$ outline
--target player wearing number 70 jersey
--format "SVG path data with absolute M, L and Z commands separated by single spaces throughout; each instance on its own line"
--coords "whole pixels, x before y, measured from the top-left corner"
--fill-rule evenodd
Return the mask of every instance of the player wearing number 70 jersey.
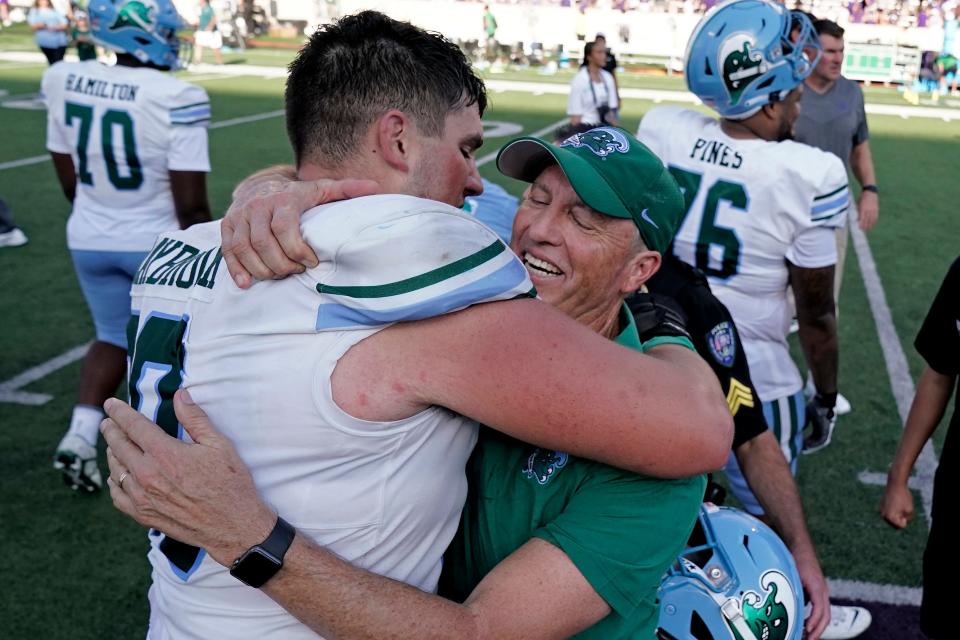
M 125 373 L 127 344 L 124 330 L 129 319 L 131 279 L 159 234 L 210 219 L 205 186 L 206 173 L 210 171 L 207 134 L 211 106 L 206 92 L 165 72 L 178 67 L 179 42 L 175 34 L 182 22 L 170 0 L 92 0 L 89 6 L 92 36 L 99 44 L 117 51 L 117 65 L 107 66 L 95 61 L 57 63 L 43 75 L 42 90 L 48 109 L 47 143 L 64 193 L 74 206 L 67 224 L 67 241 L 81 286 L 96 326 L 96 339 L 85 357 L 77 401 L 68 431 L 53 457 L 55 468 L 62 470 L 67 486 L 89 492 L 101 488 L 102 482 L 95 455 L 102 403 L 115 392 Z
M 786 335 L 791 317 L 787 302 L 787 286 L 792 286 L 796 296 L 801 341 L 819 393 L 810 410 L 824 443 L 829 442 L 836 394 L 838 351 L 833 301 L 829 297 L 836 256 L 834 229 L 844 224 L 849 198 L 846 173 L 838 157 L 791 140 L 804 80 L 819 59 L 820 46 L 808 18 L 762 0 L 735 0 L 717 6 L 700 22 L 688 45 L 686 75 L 690 90 L 721 115 L 721 120 L 694 111 L 671 107 L 653 108 L 642 119 L 637 136 L 663 159 L 684 192 L 688 211 L 672 247 L 676 256 L 707 273 L 713 293 L 728 307 L 738 327 L 751 371 L 769 423 L 794 469 L 804 423 L 801 377 L 789 353 Z M 736 469 L 732 469 L 732 485 L 751 513 L 763 513 Z M 729 337 L 718 327 L 708 339 L 720 358 L 731 357 Z

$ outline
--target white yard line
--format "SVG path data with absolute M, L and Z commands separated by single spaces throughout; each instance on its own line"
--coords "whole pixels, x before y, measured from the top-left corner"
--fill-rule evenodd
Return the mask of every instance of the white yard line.
M 528 135 L 535 137 L 540 137 L 549 133 L 568 122 L 568 118 L 564 118 L 551 124 Z M 499 152 L 499 148 L 498 150 L 490 153 L 478 159 L 476 163 L 478 168 L 494 160 L 497 156 Z
M 872 313 L 874 318 L 892 390 L 902 424 L 905 424 L 915 391 L 904 351 L 894 325 L 883 287 L 865 234 L 854 223 L 851 227 L 851 235 Z M 937 465 L 937 459 L 930 440 L 923 448 L 915 466 L 916 480 L 911 484 L 919 490 L 928 527 L 931 523 L 933 480 Z M 872 482 L 877 480 L 877 476 L 867 475 L 864 479 Z
M 922 589 L 918 587 L 908 587 L 884 584 L 879 584 L 850 580 L 828 579 L 828 585 L 831 598 L 853 600 L 870 603 L 877 603 L 895 605 L 908 605 L 919 606 L 921 601 Z
M 30 405 L 36 406 L 45 404 L 51 400 L 53 396 L 46 394 L 42 394 L 18 391 L 22 388 L 84 357 L 90 345 L 89 342 L 77 346 L 58 356 L 25 371 L 7 381 L 0 383 L 0 402 Z
M 31 157 L 0 163 L 0 171 L 34 164 L 38 164 L 50 160 L 50 156 L 47 154 Z
M 229 119 L 212 123 L 209 128 L 213 130 L 279 117 L 285 113 L 282 109 L 272 111 Z M 31 157 L 0 163 L 0 171 L 42 163 L 50 160 L 50 156 L 46 154 L 44 155 Z

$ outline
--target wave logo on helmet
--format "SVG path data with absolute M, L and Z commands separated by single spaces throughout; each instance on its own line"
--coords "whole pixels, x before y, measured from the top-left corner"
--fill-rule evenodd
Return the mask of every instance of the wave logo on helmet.
M 731 99 L 731 104 L 737 104 L 747 86 L 767 71 L 767 66 L 761 51 L 755 51 L 756 41 L 751 35 L 743 33 L 735 33 L 725 40 L 719 50 L 719 59 L 723 80 Z
M 764 591 L 764 597 L 752 591 L 746 592 L 741 599 L 741 609 L 748 627 L 753 634 L 752 638 L 744 637 L 731 624 L 731 628 L 737 640 L 785 640 L 791 637 L 796 618 L 796 598 L 789 580 L 782 572 L 771 570 L 764 573 L 760 579 L 760 586 Z
M 137 28 L 147 32 L 151 32 L 154 20 L 153 16 L 156 12 L 157 8 L 155 4 L 149 0 L 130 0 L 124 4 L 118 11 L 116 20 L 110 27 L 111 30 L 115 30 L 128 27 Z
M 563 147 L 586 148 L 601 158 L 605 158 L 615 153 L 628 153 L 630 148 L 630 142 L 623 133 L 617 129 L 606 127 L 600 127 L 572 136 L 559 145 Z

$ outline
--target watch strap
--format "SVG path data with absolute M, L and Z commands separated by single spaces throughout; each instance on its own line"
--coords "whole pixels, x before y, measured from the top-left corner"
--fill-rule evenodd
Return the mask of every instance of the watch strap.
M 285 554 L 291 545 L 295 536 L 295 528 L 287 522 L 282 517 L 278 517 L 277 522 L 268 537 L 258 546 L 280 561 L 281 567 Z
M 879 190 L 877 185 L 875 184 L 867 184 L 862 186 L 862 191 L 868 191 L 872 192 L 876 194 L 879 194 Z

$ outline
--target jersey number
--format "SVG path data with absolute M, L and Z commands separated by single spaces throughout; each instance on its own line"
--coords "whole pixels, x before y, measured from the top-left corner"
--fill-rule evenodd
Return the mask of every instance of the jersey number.
M 105 112 L 100 120 L 101 134 L 101 146 L 109 180 L 117 190 L 138 190 L 143 182 L 143 174 L 140 161 L 137 155 L 133 121 L 127 111 L 111 109 Z M 79 120 L 79 131 L 77 151 L 79 161 L 78 178 L 82 184 L 93 186 L 93 177 L 89 170 L 87 158 L 87 150 L 89 145 L 90 131 L 94 118 L 94 109 L 90 106 L 67 102 L 65 116 L 66 125 L 70 127 L 75 119 Z M 127 175 L 122 175 L 118 165 L 114 147 L 114 136 L 117 129 L 122 139 L 124 154 L 124 162 L 128 169 Z
M 128 343 L 133 345 L 128 384 L 130 404 L 148 418 L 155 421 L 169 435 L 179 438 L 179 424 L 173 408 L 173 395 L 182 384 L 182 372 L 186 355 L 183 343 L 189 318 L 152 314 L 137 334 L 139 316 L 133 315 L 128 326 Z M 160 543 L 160 549 L 178 571 L 181 578 L 186 579 L 195 567 L 199 565 L 201 549 L 180 542 L 166 536 Z
M 716 224 L 717 211 L 721 201 L 727 201 L 733 208 L 746 211 L 749 198 L 743 185 L 718 179 L 707 190 L 695 252 L 696 267 L 708 275 L 725 280 L 738 272 L 741 249 L 741 242 L 734 230 Z M 684 194 L 686 210 L 685 218 L 689 213 L 701 186 L 702 175 L 672 166 L 668 169 L 677 182 Z M 718 245 L 723 253 L 719 268 L 710 264 L 710 249 Z

